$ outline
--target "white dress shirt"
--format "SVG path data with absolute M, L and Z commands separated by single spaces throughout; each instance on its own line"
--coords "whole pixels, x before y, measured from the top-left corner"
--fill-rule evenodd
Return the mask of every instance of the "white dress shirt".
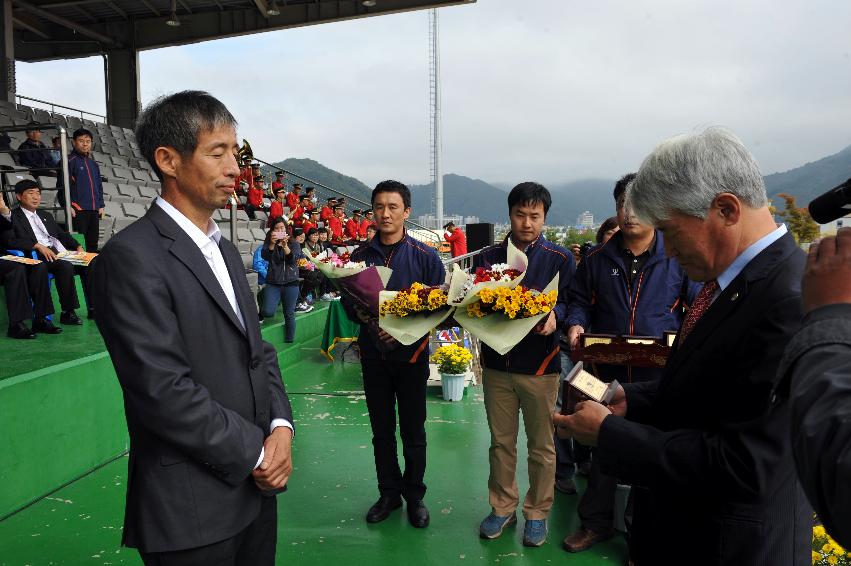
M 782 224 L 771 232 L 752 244 L 741 253 L 728 267 L 724 272 L 717 277 L 717 281 L 719 286 L 713 297 L 713 302 L 732 282 L 756 256 L 788 232 L 786 225 Z
M 58 239 L 50 235 L 40 217 L 34 212 L 21 207 L 21 209 L 27 218 L 39 244 L 55 249 L 59 253 L 66 251 L 66 249 Z
M 189 236 L 198 247 L 208 264 L 213 274 L 220 285 L 230 305 L 244 329 L 246 328 L 244 318 L 237 302 L 232 282 L 219 245 L 222 234 L 218 226 L 212 219 L 208 219 L 207 233 L 202 232 L 194 223 L 172 205 L 160 197 L 156 198 L 155 203 L 178 224 L 181 229 Z M 293 425 L 285 419 L 278 418 L 271 421 L 270 432 L 280 426 L 284 426 L 293 431 Z M 263 459 L 265 452 L 261 447 L 261 452 L 255 468 L 259 467 Z

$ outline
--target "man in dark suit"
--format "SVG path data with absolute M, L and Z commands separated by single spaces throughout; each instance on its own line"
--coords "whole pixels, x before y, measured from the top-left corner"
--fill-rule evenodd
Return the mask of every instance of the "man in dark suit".
M 35 250 L 39 258 L 47 264 L 48 272 L 54 275 L 62 311 L 60 322 L 64 325 L 79 325 L 83 323 L 76 314 L 76 309 L 80 307 L 74 280 L 75 274 L 80 275 L 84 291 L 86 291 L 86 269 L 82 267 L 75 269 L 74 265 L 57 257 L 63 251 L 84 251 L 77 241 L 57 224 L 54 218 L 48 211 L 38 208 L 41 203 L 41 191 L 39 186 L 34 180 L 26 179 L 15 184 L 15 190 L 20 206 L 11 212 L 12 229 L 6 233 L 5 244 L 7 248 L 21 250 L 28 255 Z
M 805 258 L 784 226 L 777 227 L 769 210 L 762 176 L 752 156 L 731 132 L 713 127 L 703 132 L 675 138 L 659 145 L 643 164 L 628 193 L 627 206 L 662 230 L 668 255 L 676 258 L 692 280 L 705 282 L 684 321 L 661 381 L 622 385 L 609 407 L 593 402 L 580 403 L 573 415 L 553 419 L 581 442 L 596 445 L 601 470 L 634 486 L 634 518 L 630 541 L 631 556 L 637 566 L 675 564 L 741 566 L 810 564 L 811 510 L 796 479 L 789 440 L 789 400 L 772 393 L 782 352 L 801 323 L 800 281 Z
M 93 265 L 93 298 L 98 310 L 97 322 L 110 354 L 124 394 L 126 417 L 131 439 L 123 544 L 137 548 L 147 565 L 213 564 L 262 566 L 274 564 L 277 526 L 275 494 L 286 485 L 291 471 L 292 410 L 283 386 L 275 348 L 261 340 L 257 311 L 237 248 L 223 237 L 211 215 L 226 204 L 237 176 L 235 119 L 221 103 L 207 93 L 188 91 L 155 100 L 138 118 L 136 134 L 142 152 L 162 182 L 162 196 L 154 201 L 146 215 L 110 240 Z
M 0 281 L 4 285 L 9 323 L 7 336 L 16 339 L 35 339 L 38 333 L 55 334 L 61 333 L 62 329 L 55 326 L 46 317 L 54 313 L 52 300 L 50 296 L 47 267 L 44 263 L 30 266 L 8 261 L 0 261 Z M 4 234 L 11 229 L 11 211 L 6 205 L 1 193 L 0 196 L 0 233 Z M 33 319 L 32 329 L 28 328 L 23 321 Z

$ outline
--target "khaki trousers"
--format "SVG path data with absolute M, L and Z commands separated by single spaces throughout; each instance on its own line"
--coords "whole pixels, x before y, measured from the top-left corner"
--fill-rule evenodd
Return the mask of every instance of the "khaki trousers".
M 519 413 L 521 410 L 527 439 L 529 488 L 523 504 L 523 515 L 528 520 L 546 519 L 553 503 L 556 456 L 553 437 L 554 430 L 551 416 L 558 392 L 559 374 L 555 373 L 538 376 L 510 373 L 484 368 L 482 377 L 485 406 L 491 435 L 489 454 L 490 471 L 488 484 L 489 500 L 495 514 L 499 516 L 506 516 L 514 513 L 519 503 L 519 494 L 515 476 L 517 456 L 516 446 L 519 427 Z

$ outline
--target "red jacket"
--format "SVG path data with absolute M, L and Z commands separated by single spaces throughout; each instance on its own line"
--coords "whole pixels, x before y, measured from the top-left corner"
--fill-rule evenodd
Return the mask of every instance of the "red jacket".
M 444 231 L 444 237 L 446 241 L 450 243 L 451 253 L 452 257 L 457 257 L 467 253 L 467 243 L 465 234 L 457 227 L 449 236 Z
M 248 203 L 257 208 L 262 206 L 263 197 L 263 193 L 262 189 L 253 188 L 248 190 L 248 195 L 247 197 Z
M 320 220 L 324 221 L 328 221 L 332 216 L 333 218 L 333 211 L 330 207 L 326 206 L 323 206 L 320 212 Z
M 342 219 L 338 217 L 331 217 L 328 221 L 328 227 L 331 232 L 330 240 L 339 242 L 343 240 L 343 228 Z
M 365 239 L 367 235 L 367 228 L 374 223 L 367 219 L 363 219 L 360 224 L 358 231 L 359 235 L 362 239 Z
M 286 202 L 291 211 L 295 209 L 299 204 L 301 197 L 293 192 L 286 193 Z
M 272 228 L 272 220 L 278 217 L 283 217 L 283 203 L 275 199 L 271 204 L 269 211 L 269 217 L 267 226 Z
M 304 222 L 304 217 L 305 211 L 301 206 L 297 206 L 293 209 L 291 209 L 291 218 L 295 226 L 301 226 Z
M 284 184 L 283 183 L 278 181 L 274 181 L 271 186 L 271 187 L 273 191 L 278 188 L 283 188 L 284 186 Z
M 318 225 L 309 220 L 305 220 L 302 225 L 302 229 L 304 230 L 305 234 L 311 229 L 314 228 L 318 228 Z
M 346 224 L 346 230 L 345 228 L 346 237 L 351 240 L 357 240 L 359 231 L 359 227 L 358 222 L 353 219 L 349 219 Z

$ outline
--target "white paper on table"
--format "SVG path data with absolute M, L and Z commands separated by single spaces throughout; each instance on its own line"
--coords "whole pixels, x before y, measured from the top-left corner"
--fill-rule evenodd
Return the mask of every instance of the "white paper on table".
M 506 258 L 506 262 L 510 268 L 519 270 L 521 275 L 510 281 L 490 281 L 474 284 L 461 300 L 456 300 L 462 293 L 469 277 L 474 277 L 474 273 L 468 273 L 460 268 L 457 264 L 453 265 L 449 286 L 447 304 L 456 307 L 464 307 L 478 300 L 477 293 L 483 289 L 514 288 L 522 282 L 528 265 L 528 259 L 525 253 L 516 248 L 509 237 Z
M 435 311 L 427 311 L 420 313 L 412 314 L 402 317 L 395 315 L 379 315 L 379 327 L 403 345 L 410 345 L 420 340 L 434 328 L 438 326 L 452 314 L 455 309 L 449 308 L 442 308 Z M 379 295 L 379 305 L 391 300 L 397 295 L 398 291 L 381 291 Z
M 490 314 L 480 318 L 468 315 L 465 308 L 458 308 L 454 315 L 456 322 L 499 354 L 504 355 L 517 345 L 548 313 L 544 313 L 528 318 L 520 318 L 510 319 L 500 312 Z M 544 290 L 544 293 L 558 289 L 559 274 L 557 273 Z

